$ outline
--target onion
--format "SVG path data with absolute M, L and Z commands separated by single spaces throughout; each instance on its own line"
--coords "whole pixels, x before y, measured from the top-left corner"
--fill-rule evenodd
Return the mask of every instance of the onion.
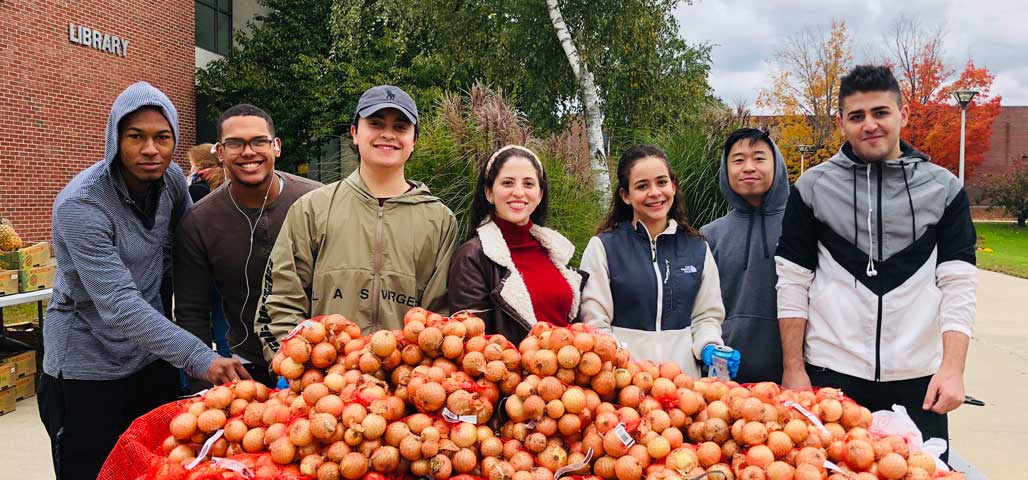
M 305 363 L 309 360 L 311 351 L 311 346 L 304 338 L 298 337 L 293 337 L 285 342 L 285 343 L 282 347 L 282 351 L 286 357 L 291 359 L 296 363 L 301 365 Z
M 452 460 L 452 468 L 458 473 L 464 474 L 472 472 L 478 465 L 478 460 L 474 451 L 468 448 L 462 448 L 455 453 L 454 454 Z
M 434 382 L 428 382 L 418 388 L 414 394 L 413 403 L 420 411 L 429 413 L 438 411 L 442 408 L 446 399 L 446 392 L 441 384 Z
M 700 444 L 696 450 L 696 455 L 699 463 L 704 467 L 709 467 L 720 462 L 722 458 L 722 451 L 720 446 L 713 442 L 708 441 Z
M 753 421 L 751 422 L 747 422 L 742 426 L 741 438 L 742 442 L 751 446 L 761 444 L 767 440 L 768 436 L 767 427 L 762 423 Z
M 316 478 L 318 480 L 339 480 L 340 472 L 338 463 L 332 462 L 323 462 L 318 468 Z
M 712 441 L 719 444 L 723 443 L 728 440 L 731 433 L 727 424 L 722 418 L 711 418 L 704 422 L 703 423 L 703 437 L 705 440 Z M 763 439 L 759 442 L 757 442 L 750 444 L 762 443 Z M 754 422 L 757 425 L 763 426 L 764 425 Z M 765 429 L 764 439 L 766 439 L 766 431 Z
M 603 443 L 604 450 L 609 456 L 617 458 L 626 455 L 628 452 L 628 448 L 621 440 L 621 439 L 613 429 L 604 434 Z
M 764 468 L 771 464 L 775 460 L 775 456 L 771 449 L 765 445 L 756 445 L 749 448 L 746 453 L 746 460 L 749 465 L 753 465 Z
M 619 480 L 639 480 L 642 476 L 642 466 L 637 459 L 631 456 L 625 456 L 618 459 L 615 464 L 615 474 Z
M 570 437 L 581 431 L 582 425 L 582 418 L 572 413 L 569 413 L 562 416 L 558 421 L 558 431 L 566 437 Z
M 479 445 L 479 451 L 483 457 L 496 457 L 502 454 L 503 448 L 503 441 L 496 437 L 490 437 L 482 440 Z
M 642 401 L 645 395 L 643 390 L 638 385 L 629 385 L 621 389 L 618 395 L 618 403 L 627 407 L 636 408 Z
M 370 457 L 370 464 L 372 469 L 381 473 L 391 473 L 397 471 L 400 461 L 400 454 L 398 449 L 391 446 L 383 446 L 374 450 Z
M 540 350 L 535 353 L 534 358 L 529 367 L 530 372 L 543 377 L 554 375 L 559 367 L 557 361 L 556 355 L 553 351 L 547 350 Z M 487 358 L 489 358 L 487 348 Z
M 244 451 L 251 453 L 257 452 L 263 450 L 265 446 L 264 438 L 265 436 L 265 429 L 262 427 L 255 427 L 246 432 L 241 442 Z
M 290 380 L 298 379 L 304 374 L 304 367 L 303 363 L 297 362 L 292 359 L 292 357 L 286 357 L 282 362 L 278 373 L 282 376 Z
M 311 476 L 316 475 L 318 469 L 324 461 L 323 456 L 315 454 L 311 454 L 303 457 L 300 463 L 300 473 L 304 475 Z
M 185 464 L 195 458 L 195 454 L 192 448 L 187 445 L 178 445 L 169 453 L 168 458 L 170 461 L 182 464 Z
M 874 463 L 874 452 L 873 448 L 869 442 L 864 440 L 852 440 L 846 443 L 846 463 L 851 467 L 859 471 L 866 470 Z
M 739 480 L 765 480 L 766 476 L 763 469 L 757 466 L 748 466 L 743 468 L 739 475 Z
M 312 349 L 310 355 L 310 360 L 312 365 L 317 368 L 327 368 L 335 363 L 337 356 L 337 349 L 330 343 L 326 342 L 322 342 L 315 345 Z
M 436 327 L 426 327 L 419 333 L 417 341 L 423 351 L 431 356 L 437 354 L 442 346 L 443 340 L 443 335 L 440 329 Z
M 274 441 L 269 447 L 272 459 L 276 464 L 285 465 L 292 462 L 296 454 L 296 448 L 294 444 L 290 442 L 289 438 L 285 437 L 281 437 Z
M 647 443 L 646 446 L 647 454 L 655 460 L 660 460 L 666 457 L 671 452 L 671 446 L 669 441 L 665 438 L 661 436 L 657 436 Z
M 819 468 L 822 466 L 827 458 L 824 450 L 819 448 L 811 447 L 803 447 L 796 456 L 795 463 L 797 468 L 802 464 L 809 464 Z
M 362 478 L 368 470 L 369 459 L 357 452 L 351 452 L 346 455 L 341 463 L 341 477 L 348 480 L 356 480 Z
M 185 412 L 175 417 L 172 421 L 169 428 L 171 434 L 178 440 L 187 440 L 197 431 L 197 417 L 191 413 Z
M 224 429 L 224 436 L 228 442 L 238 443 L 242 441 L 243 438 L 248 431 L 249 430 L 247 426 L 242 420 L 237 418 L 227 422 Z
M 223 428 L 227 420 L 226 413 L 222 410 L 211 409 L 204 412 L 197 418 L 197 428 L 201 431 L 208 434 L 220 429 Z
M 464 352 L 464 343 L 461 337 L 453 335 L 446 335 L 443 340 L 441 347 L 441 350 L 444 357 L 450 359 L 458 359 Z
M 374 440 L 382 437 L 384 434 L 387 427 L 387 422 L 385 418 L 380 415 L 373 413 L 366 416 L 362 422 L 363 432 L 364 439 Z
M 229 406 L 234 399 L 234 395 L 232 391 L 229 387 L 221 386 L 215 386 L 208 390 L 203 397 L 203 401 L 206 406 L 212 409 L 223 409 Z
M 678 448 L 669 453 L 665 460 L 665 466 L 673 471 L 682 472 L 687 472 L 698 466 L 699 462 L 696 453 L 692 449 L 684 448 Z
M 303 447 L 309 445 L 315 440 L 311 430 L 310 420 L 306 418 L 298 418 L 289 425 L 288 432 L 289 439 L 296 447 Z
M 422 441 L 420 437 L 414 435 L 410 435 L 402 439 L 399 444 L 399 450 L 402 457 L 409 461 L 415 461 L 422 458 Z
M 302 334 L 305 339 L 312 344 L 316 344 L 324 340 L 327 334 L 327 330 L 324 324 L 317 322 L 313 322 L 302 329 Z

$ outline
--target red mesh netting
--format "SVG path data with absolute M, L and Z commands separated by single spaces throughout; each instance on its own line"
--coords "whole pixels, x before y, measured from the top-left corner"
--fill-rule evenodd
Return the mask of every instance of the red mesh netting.
M 161 443 L 169 436 L 169 426 L 173 418 L 183 411 L 184 406 L 191 400 L 179 400 L 159 407 L 136 419 L 118 440 L 105 462 L 98 476 L 98 480 L 119 480 L 143 478 L 154 461 L 162 458 L 158 453 Z M 177 478 L 173 476 L 161 478 Z

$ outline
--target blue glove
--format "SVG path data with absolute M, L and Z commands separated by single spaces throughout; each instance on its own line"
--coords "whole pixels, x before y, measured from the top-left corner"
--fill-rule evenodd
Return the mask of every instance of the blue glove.
M 712 344 L 708 344 L 703 349 L 701 354 L 704 364 L 709 368 L 714 362 L 714 358 L 724 358 L 729 368 L 729 375 L 732 379 L 737 376 L 738 371 L 741 361 L 741 353 L 738 351 L 726 346 L 719 346 Z
M 277 381 L 276 388 L 282 390 L 289 389 L 289 384 L 288 380 L 284 377 L 279 377 Z

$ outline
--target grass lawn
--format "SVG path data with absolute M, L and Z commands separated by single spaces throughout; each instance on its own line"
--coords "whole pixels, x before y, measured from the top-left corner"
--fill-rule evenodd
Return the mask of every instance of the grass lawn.
M 1019 229 L 1015 223 L 998 223 L 980 222 L 975 224 L 978 238 L 977 264 L 981 268 L 1024 278 L 1028 278 L 1028 226 Z

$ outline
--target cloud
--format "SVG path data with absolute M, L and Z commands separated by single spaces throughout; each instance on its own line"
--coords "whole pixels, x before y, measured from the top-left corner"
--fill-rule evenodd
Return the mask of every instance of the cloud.
M 973 58 L 977 66 L 985 66 L 996 75 L 992 93 L 1003 96 L 1003 105 L 1028 105 L 1028 67 L 1023 66 L 1028 39 L 1023 33 L 1028 14 L 1020 0 L 991 0 L 970 4 L 953 0 L 908 0 L 900 3 L 895 0 L 867 0 L 863 2 L 825 2 L 821 0 L 782 0 L 771 2 L 748 0 L 695 0 L 692 5 L 682 4 L 675 12 L 684 39 L 691 43 L 709 43 L 713 46 L 710 82 L 717 95 L 729 103 L 746 98 L 752 107 L 759 91 L 766 83 L 771 71 L 767 63 L 776 48 L 789 36 L 800 32 L 805 28 L 827 28 L 833 20 L 845 21 L 854 44 L 855 61 L 862 61 L 884 50 L 883 42 L 895 19 L 901 15 L 912 16 L 928 26 L 942 26 L 946 33 L 944 49 L 948 67 L 960 69 L 968 58 Z

